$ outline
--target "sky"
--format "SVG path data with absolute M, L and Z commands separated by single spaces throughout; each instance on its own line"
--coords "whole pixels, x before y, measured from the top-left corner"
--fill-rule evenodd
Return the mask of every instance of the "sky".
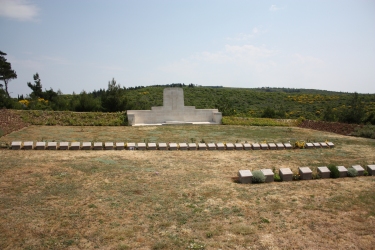
M 375 0 L 363 0 L 265 1 L 240 0 L 47 0 L 0 0 L 0 50 L 7 53 L 7 58 L 19 77 L 11 81 L 8 86 L 11 96 L 31 94 L 31 89 L 27 87 L 27 82 L 33 82 L 33 75 L 38 72 L 44 89 L 60 90 L 64 94 L 87 92 L 107 88 L 108 82 L 114 78 L 121 86 L 127 87 L 157 85 L 176 83 L 244 88 L 275 87 L 317 89 L 347 92 L 375 93 Z

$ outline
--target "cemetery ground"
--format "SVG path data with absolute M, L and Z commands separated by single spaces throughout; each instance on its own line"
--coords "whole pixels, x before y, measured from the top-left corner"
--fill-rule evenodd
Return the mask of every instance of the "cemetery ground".
M 31 126 L 2 137 L 0 141 L 63 141 L 188 142 L 192 140 L 210 142 L 284 142 L 300 140 L 323 141 L 332 141 L 336 146 L 330 149 L 317 149 L 226 151 L 130 151 L 126 150 L 90 151 L 10 150 L 0 150 L 0 249 L 260 249 L 375 249 L 375 176 L 254 184 L 239 184 L 234 181 L 238 170 L 288 167 L 295 171 L 302 166 L 309 166 L 315 173 L 317 167 L 331 164 L 350 166 L 358 164 L 364 166 L 375 163 L 375 140 L 292 127 L 205 126 L 121 127 L 81 127 Z

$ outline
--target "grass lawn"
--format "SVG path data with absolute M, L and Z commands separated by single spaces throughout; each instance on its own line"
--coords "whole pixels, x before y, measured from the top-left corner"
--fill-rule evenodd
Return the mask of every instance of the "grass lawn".
M 246 141 L 250 142 L 307 140 L 318 141 L 332 140 L 337 146 L 332 149 L 310 149 L 271 151 L 65 151 L 32 151 L 0 150 L 0 249 L 238 249 L 373 249 L 375 245 L 375 176 L 364 177 L 269 183 L 265 184 L 239 184 L 233 181 L 239 169 L 252 169 L 289 167 L 295 172 L 299 166 L 310 166 L 315 172 L 317 167 L 332 163 L 345 166 L 375 164 L 375 140 L 351 137 L 298 128 L 272 127 L 213 126 L 111 127 L 86 127 L 32 126 L 2 137 L 0 141 L 26 140 L 65 141 L 80 141 L 185 142 L 191 139 L 220 142 Z

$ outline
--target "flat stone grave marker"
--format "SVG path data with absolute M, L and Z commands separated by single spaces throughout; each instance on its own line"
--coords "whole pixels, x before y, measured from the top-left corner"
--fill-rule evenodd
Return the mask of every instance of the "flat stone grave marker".
M 215 143 L 208 143 L 207 146 L 208 150 L 216 150 L 216 146 Z
M 188 146 L 187 143 L 179 143 L 179 150 L 187 150 Z
M 313 143 L 306 143 L 305 146 L 305 148 L 309 149 L 314 148 L 314 147 Z
M 169 149 L 172 150 L 177 150 L 178 148 L 178 147 L 177 143 L 169 143 Z
M 114 149 L 114 145 L 113 142 L 105 142 L 104 145 L 104 149 L 107 150 L 113 150 Z
M 265 176 L 266 177 L 265 181 L 266 183 L 273 182 L 274 180 L 274 174 L 272 170 L 270 169 L 261 169 L 261 171 Z
M 328 144 L 325 142 L 320 142 L 321 147 L 324 148 L 328 148 Z
M 198 143 L 198 150 L 206 150 L 207 149 L 207 145 L 204 143 Z
M 150 150 L 156 150 L 157 149 L 156 144 L 157 143 L 148 143 L 147 147 L 149 151 Z
M 367 170 L 369 174 L 369 175 L 374 176 L 375 174 L 375 165 L 367 165 Z
M 293 148 L 291 144 L 289 143 L 284 143 L 285 150 L 286 149 L 292 149 Z
M 33 148 L 33 144 L 35 144 L 31 141 L 26 141 L 28 142 L 24 142 L 23 145 L 23 149 L 28 150 L 34 149 Z
M 340 178 L 343 177 L 347 177 L 347 169 L 343 166 L 337 166 L 339 172 L 339 176 Z
M 241 143 L 235 143 L 234 145 L 236 150 L 243 150 L 243 144 Z
M 256 143 L 253 143 L 252 146 L 253 150 L 260 150 L 260 144 Z
M 188 143 L 188 149 L 191 150 L 197 150 L 197 144 L 195 143 Z
M 158 146 L 159 150 L 167 150 L 167 144 L 165 143 L 159 143 Z
M 269 148 L 268 149 L 268 144 L 266 143 L 261 143 L 260 146 L 262 150 L 268 150 Z
M 69 142 L 59 142 L 59 150 L 68 150 L 69 148 Z
M 102 150 L 103 148 L 103 143 L 101 142 L 94 142 L 93 145 L 93 149 L 96 150 Z
M 357 169 L 357 176 L 363 176 L 364 174 L 364 168 L 362 166 L 358 165 L 354 165 L 351 167 L 355 169 L 356 171 Z
M 13 141 L 11 144 L 11 148 L 14 150 L 18 150 L 21 149 L 22 142 L 20 141 Z
M 276 150 L 277 148 L 275 143 L 268 143 L 269 149 L 272 150 Z
M 72 142 L 70 146 L 70 150 L 79 150 L 80 148 L 80 142 Z M 60 142 L 60 146 L 61 148 L 61 144 Z
M 244 150 L 251 150 L 252 148 L 251 149 L 251 144 L 249 143 L 244 143 L 243 146 Z
M 325 166 L 320 167 L 316 168 L 318 169 L 318 171 L 320 178 L 330 178 L 330 175 L 331 171 Z
M 244 184 L 251 183 L 252 183 L 252 176 L 253 176 L 250 170 L 239 170 L 238 175 L 239 178 L 239 182 Z
M 234 144 L 232 143 L 226 143 L 226 150 L 234 150 Z
M 217 143 L 216 145 L 218 150 L 225 150 L 225 145 L 222 143 Z
M 47 149 L 50 150 L 56 150 L 57 148 L 57 142 L 47 142 Z
M 92 146 L 92 143 L 90 142 L 83 142 L 82 145 L 81 149 L 84 150 L 90 150 Z
M 335 147 L 334 143 L 330 142 L 327 142 L 327 145 L 331 148 Z
M 115 143 L 116 147 L 116 150 L 124 150 L 125 146 L 124 142 L 117 142 Z
M 280 143 L 276 143 L 276 146 L 278 150 L 280 150 L 285 149 L 284 144 Z
M 321 147 L 320 143 L 315 142 L 313 143 L 314 147 L 319 148 Z
M 308 167 L 299 167 L 299 172 L 301 181 L 302 180 L 311 180 L 312 178 L 312 172 L 310 168 Z
M 293 176 L 293 172 L 289 169 L 291 168 L 280 168 L 279 171 L 280 179 L 283 181 L 292 181 Z
M 126 144 L 126 149 L 129 150 L 135 150 L 136 148 L 136 147 L 135 143 L 131 142 Z
M 142 142 L 144 143 L 137 143 L 137 149 L 140 150 L 146 150 L 146 143 Z
M 35 149 L 38 150 L 44 150 L 46 145 L 46 142 L 36 142 L 36 144 Z

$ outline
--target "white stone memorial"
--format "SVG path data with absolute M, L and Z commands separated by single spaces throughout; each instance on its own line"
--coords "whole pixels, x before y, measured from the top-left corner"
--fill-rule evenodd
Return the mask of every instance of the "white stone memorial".
M 68 150 L 69 148 L 69 142 L 59 142 L 59 150 Z
M 113 150 L 114 149 L 114 145 L 113 142 L 105 142 L 104 145 L 104 149 L 107 150 Z
M 188 149 L 191 150 L 197 150 L 197 144 L 195 143 L 188 143 Z
M 96 150 L 102 150 L 103 148 L 103 143 L 101 142 L 94 142 L 93 145 L 93 149 Z
M 277 148 L 275 143 L 268 143 L 269 149 L 272 150 L 276 150 Z
M 327 145 L 331 148 L 335 147 L 335 145 L 331 142 L 327 142 Z
M 207 149 L 207 145 L 204 143 L 198 143 L 198 150 L 206 150 Z
M 309 142 L 305 144 L 305 148 L 307 149 L 314 148 L 314 147 L 313 143 L 309 143 Z
M 83 142 L 82 145 L 81 149 L 84 150 L 90 150 L 92 146 L 92 143 L 90 142 Z
M 158 149 L 161 150 L 168 150 L 167 145 L 166 143 L 159 143 L 158 145 Z
M 215 143 L 207 143 L 207 146 L 208 150 L 216 150 L 216 147 Z
M 364 168 L 362 166 L 358 165 L 353 165 L 352 168 L 354 168 L 357 172 L 357 176 L 363 176 L 364 174 Z
M 79 150 L 80 148 L 80 142 L 72 142 L 70 146 L 70 150 Z M 61 147 L 61 142 L 60 144 L 60 149 Z
M 241 143 L 235 143 L 234 145 L 236 150 L 243 150 L 243 144 Z
M 265 181 L 266 183 L 273 182 L 274 180 L 274 174 L 272 170 L 270 169 L 261 169 L 260 171 L 264 174 L 266 178 Z
M 131 142 L 126 144 L 126 149 L 129 150 L 135 150 L 136 148 L 136 147 L 135 143 Z
M 318 171 L 320 178 L 330 178 L 330 175 L 331 171 L 325 166 L 320 167 L 316 168 L 318 169 Z
M 116 150 L 124 150 L 125 146 L 124 142 L 117 142 L 115 143 L 116 147 Z
M 56 150 L 57 148 L 57 142 L 47 142 L 47 149 L 50 150 Z
M 339 176 L 340 178 L 343 177 L 347 177 L 347 174 L 348 170 L 343 166 L 337 166 L 339 172 Z
M 303 180 L 311 180 L 312 178 L 312 172 L 310 168 L 308 167 L 299 167 L 299 171 L 300 179 Z
M 234 150 L 234 144 L 232 143 L 226 143 L 226 150 Z
M 187 150 L 188 146 L 187 143 L 179 143 L 179 150 Z
M 137 149 L 140 150 L 146 150 L 146 143 L 137 143 Z
M 33 148 L 33 143 L 34 145 L 33 141 L 26 141 L 28 142 L 24 142 L 23 145 L 23 149 L 28 150 L 34 149 Z
M 35 149 L 38 150 L 44 150 L 46 145 L 46 142 L 36 142 L 36 144 Z
M 268 144 L 266 143 L 261 143 L 260 146 L 262 150 L 268 150 L 269 148 L 268 149 Z
M 185 124 L 221 124 L 222 114 L 216 109 L 197 109 L 193 106 L 184 106 L 184 96 L 182 88 L 165 88 L 163 92 L 163 106 L 157 107 L 152 107 L 151 110 L 127 110 L 128 124 L 132 126 L 151 125 Z
M 252 176 L 253 176 L 250 170 L 239 170 L 238 175 L 240 184 L 241 183 L 252 183 Z
M 367 165 L 367 171 L 369 175 L 374 176 L 375 174 L 375 165 Z
M 244 150 L 251 150 L 251 144 L 249 143 L 245 143 L 243 144 Z
M 21 149 L 22 142 L 20 141 L 13 141 L 11 144 L 11 148 L 14 150 L 18 150 Z
M 292 149 L 293 148 L 291 144 L 289 143 L 284 143 L 285 150 L 286 149 Z
M 289 169 L 291 168 L 280 168 L 279 171 L 279 175 L 282 181 L 292 181 L 293 177 L 293 172 Z
M 278 150 L 285 149 L 284 144 L 282 143 L 276 143 L 277 148 Z
M 156 144 L 157 143 L 148 143 L 147 148 L 149 150 L 156 150 L 157 149 Z
M 216 143 L 217 149 L 220 150 L 225 150 L 225 146 L 224 143 Z
M 177 143 L 169 143 L 169 150 L 174 150 L 174 151 L 178 149 L 178 147 Z
M 253 143 L 252 146 L 253 150 L 260 150 L 260 144 L 256 143 Z

